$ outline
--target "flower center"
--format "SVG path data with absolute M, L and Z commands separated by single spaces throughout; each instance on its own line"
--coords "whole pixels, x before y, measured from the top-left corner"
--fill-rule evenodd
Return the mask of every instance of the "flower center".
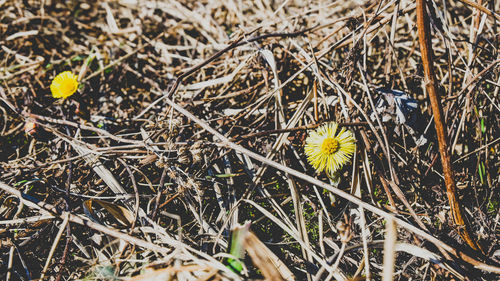
M 61 85 L 61 90 L 67 94 L 72 93 L 75 91 L 75 83 L 72 81 L 64 81 Z
M 321 146 L 321 152 L 325 154 L 330 155 L 338 151 L 339 149 L 339 142 L 334 138 L 326 138 L 323 142 Z

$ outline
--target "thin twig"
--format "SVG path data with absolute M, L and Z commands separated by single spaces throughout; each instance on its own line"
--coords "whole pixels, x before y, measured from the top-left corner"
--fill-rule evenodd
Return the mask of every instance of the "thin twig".
M 499 21 L 500 21 L 500 16 L 499 14 L 489 10 L 483 6 L 469 0 L 457 0 L 467 5 L 477 9 L 482 12 L 495 19 Z
M 276 129 L 253 133 L 241 136 L 237 136 L 237 137 L 231 139 L 231 141 L 242 140 L 252 138 L 260 137 L 272 134 L 279 134 L 289 132 L 303 131 L 304 130 L 314 129 L 326 123 L 320 123 L 318 124 L 313 124 L 295 127 L 294 128 Z M 342 122 L 337 124 L 342 127 L 347 126 L 366 126 L 369 124 L 366 122 Z
M 68 215 L 66 215 L 61 225 L 53 243 L 48 256 L 44 267 L 41 273 L 40 281 L 41 280 L 43 280 L 53 255 L 55 251 L 63 233 L 66 228 L 69 219 Z M 65 214 L 70 214 L 68 213 L 67 213 Z

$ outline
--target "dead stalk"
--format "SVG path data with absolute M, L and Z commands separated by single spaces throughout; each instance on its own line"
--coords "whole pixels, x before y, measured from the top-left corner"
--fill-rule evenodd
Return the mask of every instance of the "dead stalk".
M 437 136 L 438 138 L 439 148 L 445 181 L 447 195 L 451 209 L 453 220 L 457 227 L 459 233 L 462 238 L 472 249 L 476 250 L 480 249 L 479 245 L 473 240 L 469 232 L 469 228 L 463 219 L 462 212 L 456 193 L 456 185 L 453 176 L 450 157 L 447 142 L 447 132 L 444 123 L 443 112 L 437 90 L 437 84 L 433 67 L 432 59 L 433 53 L 432 51 L 429 21 L 425 8 L 424 0 L 417 0 L 417 23 L 418 27 L 419 41 L 422 57 L 426 86 L 431 104 Z

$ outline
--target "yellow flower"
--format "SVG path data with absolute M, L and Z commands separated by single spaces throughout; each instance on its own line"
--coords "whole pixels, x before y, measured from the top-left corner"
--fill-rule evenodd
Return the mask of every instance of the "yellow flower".
M 70 71 L 64 71 L 56 76 L 53 80 L 50 86 L 51 91 L 54 98 L 66 98 L 72 95 L 77 91 L 78 85 L 77 76 Z
M 305 153 L 309 162 L 316 170 L 318 172 L 326 171 L 329 176 L 331 176 L 349 161 L 356 148 L 355 139 L 351 131 L 341 128 L 337 135 L 338 126 L 336 122 L 331 122 L 321 126 L 316 131 L 312 131 L 306 140 Z

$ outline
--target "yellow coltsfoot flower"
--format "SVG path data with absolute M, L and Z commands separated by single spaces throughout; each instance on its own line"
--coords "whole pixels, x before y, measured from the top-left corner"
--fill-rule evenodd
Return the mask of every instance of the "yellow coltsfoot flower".
M 54 98 L 63 98 L 65 99 L 75 93 L 78 87 L 77 75 L 74 74 L 70 71 L 64 71 L 56 76 L 53 80 L 50 86 L 51 91 Z
M 349 161 L 356 148 L 355 139 L 351 131 L 341 128 L 339 132 L 338 124 L 334 122 L 331 122 L 321 126 L 316 130 L 310 133 L 306 140 L 305 153 L 310 164 L 319 172 L 325 171 L 329 176 L 340 170 L 341 167 Z

